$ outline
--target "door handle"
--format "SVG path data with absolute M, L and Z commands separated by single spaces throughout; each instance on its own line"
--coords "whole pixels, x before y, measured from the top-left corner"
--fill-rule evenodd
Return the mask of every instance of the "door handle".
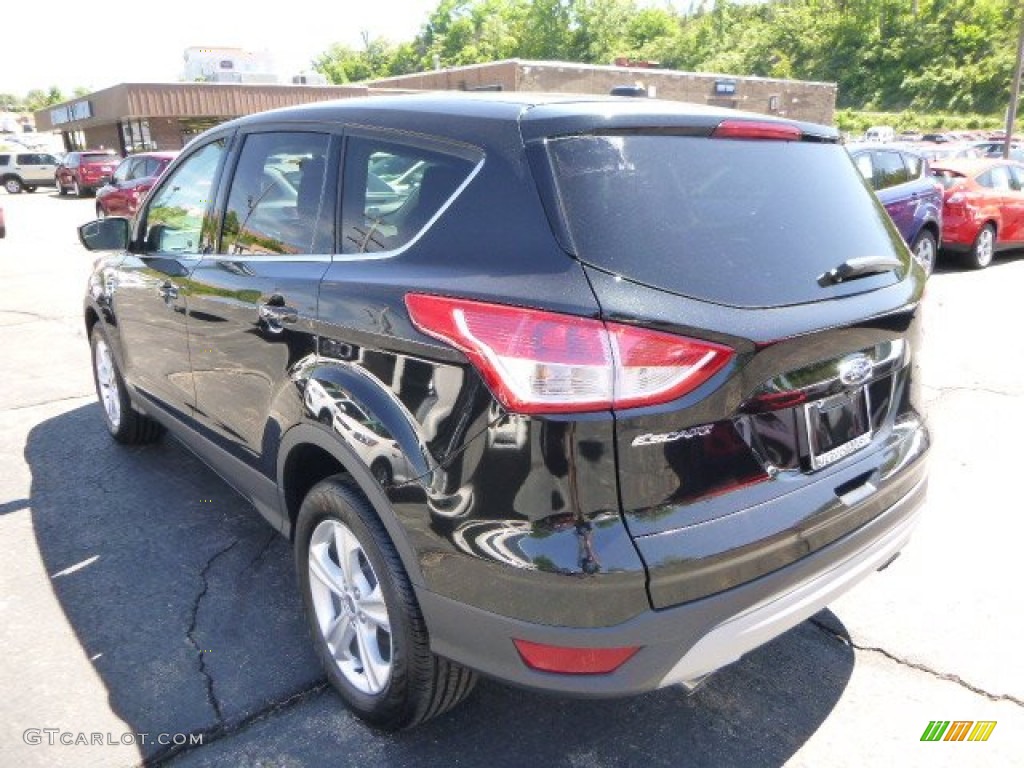
M 179 295 L 178 287 L 170 282 L 165 282 L 159 287 L 158 292 L 159 296 L 167 303 L 171 302 L 178 299 Z
M 259 306 L 259 317 L 261 321 L 265 322 L 269 331 L 273 333 L 280 333 L 284 330 L 283 325 L 297 322 L 298 318 L 298 311 L 291 307 L 280 304 L 276 303 L 264 303 Z

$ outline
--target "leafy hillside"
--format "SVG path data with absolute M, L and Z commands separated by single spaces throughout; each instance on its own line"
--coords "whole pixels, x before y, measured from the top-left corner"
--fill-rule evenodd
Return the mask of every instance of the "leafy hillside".
M 738 4 L 724 0 L 703 0 L 694 14 L 680 15 L 669 4 L 662 8 L 639 5 L 635 0 L 441 0 L 415 40 L 397 44 L 368 38 L 360 51 L 336 45 L 317 59 L 314 66 L 334 82 L 350 82 L 429 69 L 438 61 L 443 67 L 517 57 L 608 64 L 618 55 L 657 61 L 666 68 L 838 82 L 840 108 L 996 113 L 1005 109 L 1016 49 L 1018 0 L 785 0 L 756 4 Z

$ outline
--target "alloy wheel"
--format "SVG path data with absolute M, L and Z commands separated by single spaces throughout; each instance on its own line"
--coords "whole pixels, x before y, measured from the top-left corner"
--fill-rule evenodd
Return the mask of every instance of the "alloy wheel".
M 392 666 L 392 641 L 389 615 L 379 580 L 362 546 L 350 528 L 336 519 L 324 519 L 314 529 L 310 542 L 308 560 L 310 590 L 317 625 L 339 671 L 350 684 L 362 693 L 374 695 L 383 691 L 390 681 Z
M 975 246 L 975 253 L 976 261 L 979 267 L 983 267 L 987 266 L 991 263 L 994 252 L 994 234 L 991 228 L 987 226 L 979 233 L 977 242 Z
M 94 364 L 100 399 L 113 431 L 119 429 L 121 418 L 120 396 L 115 366 L 107 343 L 101 339 L 97 343 L 95 347 Z
M 916 244 L 914 250 L 914 256 L 924 270 L 926 275 L 930 275 L 934 269 L 936 258 L 936 246 L 934 240 L 929 236 L 922 236 Z

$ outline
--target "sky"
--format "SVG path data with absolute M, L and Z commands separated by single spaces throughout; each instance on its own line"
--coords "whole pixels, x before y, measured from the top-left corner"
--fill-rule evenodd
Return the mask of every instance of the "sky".
M 29 89 L 59 86 L 68 96 L 76 86 L 97 90 L 123 82 L 175 82 L 180 78 L 184 65 L 183 54 L 186 47 L 239 47 L 249 50 L 271 50 L 280 74 L 286 77 L 311 68 L 311 60 L 337 42 L 359 47 L 362 32 L 396 41 L 412 40 L 439 0 L 277 0 L 246 2 L 219 0 L 175 0 L 171 3 L 142 2 L 108 6 L 50 18 L 53 23 L 40 26 L 40 16 L 31 2 L 12 3 L 3 10 L 4 54 L 0 69 L 0 92 L 23 96 Z M 15 30 L 38 30 L 38 34 L 18 34 Z M 47 42 L 40 47 L 40 34 Z
M 184 68 L 183 53 L 187 47 L 238 47 L 252 51 L 271 50 L 282 79 L 311 68 L 312 60 L 336 42 L 359 48 L 362 32 L 398 42 L 414 38 L 440 0 L 258 0 L 247 2 L 220 0 L 176 0 L 172 3 L 143 3 L 103 6 L 77 14 L 53 16 L 53 24 L 40 26 L 40 14 L 30 2 L 12 2 L 3 11 L 4 42 L 0 76 L 0 92 L 23 96 L 30 89 L 58 86 L 68 97 L 77 86 L 94 91 L 123 82 L 176 82 Z M 643 4 L 660 5 L 671 2 L 683 8 L 690 0 L 642 0 Z M 21 35 L 14 30 L 40 30 L 48 26 L 52 31 Z

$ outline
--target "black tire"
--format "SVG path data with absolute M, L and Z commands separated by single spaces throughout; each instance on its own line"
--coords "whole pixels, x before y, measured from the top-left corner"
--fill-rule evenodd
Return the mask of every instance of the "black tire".
M 964 265 L 969 268 L 978 270 L 983 269 L 990 265 L 994 257 L 996 233 L 996 227 L 991 223 L 987 223 L 979 232 L 970 250 L 963 255 Z
M 926 276 L 931 275 L 934 270 L 937 258 L 937 242 L 934 234 L 929 229 L 922 229 L 917 235 L 911 248 L 913 254 L 915 258 L 925 271 Z
M 24 187 L 23 183 L 20 178 L 14 176 L 10 176 L 3 179 L 3 185 L 8 194 L 20 194 Z
M 110 434 L 117 442 L 128 445 L 138 445 L 151 443 L 159 439 L 164 433 L 163 426 L 139 412 L 133 407 L 127 394 L 126 386 L 110 350 L 109 344 L 99 324 L 92 328 L 90 339 L 92 354 L 92 364 L 94 383 L 106 427 Z
M 72 180 L 71 193 L 75 198 L 81 198 L 86 196 L 85 190 L 80 186 L 78 180 L 73 178 Z
M 56 186 L 57 192 L 59 196 L 67 196 L 67 191 L 61 182 L 58 176 L 56 179 Z
M 391 731 L 412 727 L 451 709 L 468 696 L 476 683 L 476 673 L 430 652 L 428 632 L 410 582 L 393 543 L 371 505 L 350 480 L 340 475 L 321 481 L 306 496 L 298 514 L 295 531 L 295 562 L 304 606 L 314 645 L 329 681 L 351 712 L 375 727 Z M 387 678 L 375 681 L 378 693 L 357 688 L 360 679 L 371 680 L 357 656 L 368 646 L 356 636 L 367 625 L 374 625 L 378 645 L 387 645 Z M 352 536 L 356 550 L 354 577 L 346 581 L 337 552 L 337 530 Z M 339 575 L 333 586 L 310 576 L 311 542 L 316 548 L 312 558 L 329 558 L 333 571 Z M 377 620 L 365 617 L 362 606 L 382 599 L 387 628 L 382 630 Z M 338 633 L 337 648 L 333 653 L 324 634 Z M 361 596 L 356 581 L 371 591 Z M 352 665 L 346 672 L 343 664 Z

